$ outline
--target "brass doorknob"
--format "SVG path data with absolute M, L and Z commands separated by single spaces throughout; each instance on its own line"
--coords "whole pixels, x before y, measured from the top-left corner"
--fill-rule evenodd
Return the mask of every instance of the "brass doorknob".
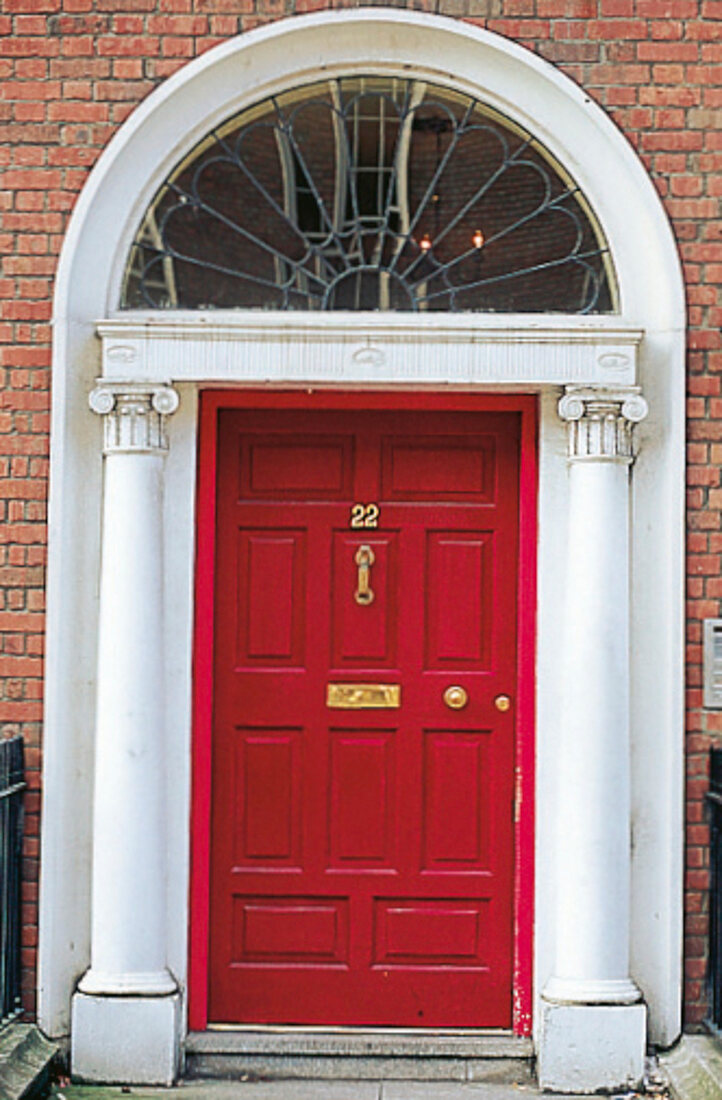
M 443 692 L 443 700 L 447 707 L 451 709 L 461 709 L 467 705 L 468 701 L 468 693 L 463 687 L 456 685 L 451 685 Z
M 511 700 L 508 695 L 500 694 L 495 698 L 494 703 L 497 710 L 501 712 L 505 712 L 509 710 L 511 706 Z

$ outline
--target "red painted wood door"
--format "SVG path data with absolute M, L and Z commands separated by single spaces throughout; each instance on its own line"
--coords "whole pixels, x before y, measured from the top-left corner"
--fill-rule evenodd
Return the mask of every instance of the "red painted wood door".
M 516 413 L 294 411 L 250 412 L 228 410 L 220 413 L 217 513 L 215 680 L 212 785 L 209 1020 L 213 1022 L 448 1027 L 510 1027 L 512 1018 L 514 724 L 519 425 Z M 399 708 L 337 710 L 326 705 L 328 684 L 399 684 Z M 374 599 L 364 605 L 354 598 L 361 578 L 356 556 L 363 545 L 374 555 L 366 577 Z M 378 504 L 378 527 L 349 527 L 353 504 Z M 454 710 L 444 702 L 444 691 L 458 685 L 468 693 L 468 705 Z M 501 711 L 494 701 L 504 694 L 513 702 Z

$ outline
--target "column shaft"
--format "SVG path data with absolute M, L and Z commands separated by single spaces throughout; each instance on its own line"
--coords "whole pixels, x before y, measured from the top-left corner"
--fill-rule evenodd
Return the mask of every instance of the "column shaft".
M 162 592 L 162 456 L 152 453 L 117 453 L 106 456 L 99 642 L 93 852 L 92 966 L 80 985 L 84 992 L 168 992 L 176 986 L 165 968 L 165 835 L 163 743 Z
M 638 993 L 629 980 L 630 820 L 628 482 L 628 466 L 620 462 L 574 462 L 570 471 L 570 531 L 568 547 L 568 583 L 562 656 L 564 689 L 559 759 L 558 822 L 560 869 L 557 885 L 556 954 L 555 980 L 546 994 L 580 1002 L 638 1000 Z
M 91 408 L 104 415 L 105 459 L 99 627 L 92 881 L 91 963 L 73 1000 L 72 1069 L 82 1080 L 147 1084 L 172 1084 L 179 1065 L 180 1000 L 176 982 L 166 967 L 166 828 L 164 752 L 165 729 L 163 639 L 163 470 L 165 449 L 164 416 L 177 408 L 178 396 L 167 387 L 104 383 L 91 394 Z
M 630 833 L 630 602 L 629 471 L 632 460 L 631 426 L 646 414 L 646 404 L 637 391 L 607 391 L 570 387 L 560 404 L 560 415 L 569 422 L 569 535 L 561 659 L 561 704 L 557 768 L 555 906 L 555 954 L 553 974 L 543 990 L 538 1069 L 541 1087 L 562 1092 L 590 1092 L 635 1086 L 643 1077 L 646 1011 L 629 973 L 631 840 Z

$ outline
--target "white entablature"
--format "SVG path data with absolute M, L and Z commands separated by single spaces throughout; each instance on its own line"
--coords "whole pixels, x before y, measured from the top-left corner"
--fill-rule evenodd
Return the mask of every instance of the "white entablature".
M 103 374 L 106 378 L 229 383 L 259 382 L 356 384 L 448 383 L 538 387 L 574 383 L 629 386 L 636 382 L 641 330 L 620 325 L 618 317 L 551 317 L 543 315 L 509 315 L 502 321 L 493 315 L 409 314 L 358 315 L 338 313 L 300 315 L 241 311 L 166 316 L 121 314 L 96 326 L 103 343 Z M 442 360 L 437 350 L 442 343 L 451 353 Z

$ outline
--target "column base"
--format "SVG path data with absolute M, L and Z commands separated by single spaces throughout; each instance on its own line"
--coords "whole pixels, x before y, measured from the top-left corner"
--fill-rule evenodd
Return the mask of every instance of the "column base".
M 72 1005 L 71 1070 L 74 1079 L 92 1083 L 171 1086 L 177 1079 L 180 1067 L 181 998 L 178 993 L 157 997 L 91 995 L 79 992 L 74 995 Z
M 588 1093 L 637 1088 L 643 1079 L 646 1044 L 646 1006 L 640 1003 L 632 1005 L 573 1005 L 546 1002 L 542 997 L 542 1020 L 537 1065 L 539 1084 L 542 1089 L 564 1093 Z
M 132 971 L 128 972 L 119 972 L 99 971 L 91 967 L 85 973 L 78 985 L 78 992 L 94 996 L 126 996 L 151 997 L 168 995 L 177 991 L 177 984 L 167 969 L 145 972 Z
M 593 1005 L 603 1004 L 616 1005 L 625 1005 L 640 1002 L 642 998 L 640 990 L 630 978 L 613 980 L 607 979 L 592 980 L 586 979 L 572 979 L 551 977 L 544 988 L 542 996 L 545 1002 L 570 1004 Z

